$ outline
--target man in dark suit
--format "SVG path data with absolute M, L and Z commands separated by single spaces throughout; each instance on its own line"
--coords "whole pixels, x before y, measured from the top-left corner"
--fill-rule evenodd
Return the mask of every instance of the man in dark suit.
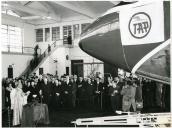
M 87 99 L 87 106 L 91 109 L 92 109 L 91 106 L 92 108 L 93 99 L 94 89 L 93 84 L 90 78 L 88 78 L 87 81 L 86 89 Z
M 121 93 L 120 93 L 124 85 L 124 82 L 122 76 L 118 76 L 120 77 L 115 77 L 115 82 L 116 80 L 117 87 L 119 87 L 119 109 L 122 110 L 122 97 Z
M 50 103 L 53 109 L 55 110 L 57 105 L 56 100 L 56 87 L 55 78 L 53 77 L 51 81 L 49 82 L 50 88 L 50 92 L 51 98 L 50 101 L 51 99 Z M 57 84 L 57 86 L 58 86 L 58 85 Z
M 51 96 L 50 85 L 48 81 L 47 82 L 47 78 L 44 78 L 44 84 L 42 88 L 43 102 L 44 103 L 48 105 L 50 108 L 50 100 Z
M 39 90 L 39 92 L 42 96 L 42 90 L 44 85 L 44 81 L 42 75 L 40 75 L 37 83 L 37 86 Z
M 77 75 L 74 75 L 73 78 L 75 83 L 78 84 L 78 79 Z
M 59 96 L 60 100 L 61 107 L 65 107 L 65 77 L 63 75 L 60 80 L 60 84 L 59 88 L 60 90 L 60 98 Z
M 72 87 L 73 89 L 72 84 L 69 79 L 69 76 L 67 76 L 65 77 L 64 86 L 64 91 L 63 89 L 64 95 L 64 105 L 66 108 L 70 108 L 71 110 L 72 106 Z
M 72 78 L 71 77 L 70 82 L 72 85 L 72 107 L 75 108 L 76 104 L 76 97 L 77 87 L 76 78 Z
M 96 106 L 100 106 L 102 101 L 101 102 L 101 97 L 103 89 L 103 86 L 101 82 L 100 83 L 100 78 L 97 77 L 95 82 L 94 85 L 94 104 L 95 102 Z
M 77 96 L 79 101 L 79 105 L 84 105 L 84 100 L 85 96 L 84 98 L 86 92 L 85 83 L 82 77 L 79 77 L 78 85 L 77 89 L 78 87 L 77 92 Z
M 116 110 L 119 110 L 120 106 L 119 107 L 120 103 L 120 90 L 119 92 L 120 89 L 118 85 L 117 86 L 117 81 L 112 81 L 112 86 L 109 87 L 109 93 L 111 97 L 110 96 L 111 100 L 111 104 L 113 112 L 116 112 Z
M 60 95 L 61 95 L 59 82 L 56 78 L 54 85 L 53 83 L 54 86 L 52 86 L 52 104 L 54 109 L 56 109 L 60 107 Z
M 30 93 L 28 97 L 28 101 L 30 102 L 34 100 L 40 101 L 40 97 L 39 90 L 37 84 L 33 81 L 35 80 L 31 80 L 30 83 L 32 84 L 28 87 L 28 91 L 30 91 Z
M 111 104 L 110 100 L 109 89 L 111 81 L 110 77 L 106 78 L 108 79 L 103 83 L 103 110 L 106 111 L 111 111 Z

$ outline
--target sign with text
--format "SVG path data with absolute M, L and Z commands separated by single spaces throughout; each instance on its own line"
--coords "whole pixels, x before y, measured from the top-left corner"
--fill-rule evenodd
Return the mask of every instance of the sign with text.
M 122 43 L 124 45 L 135 45 L 153 43 L 157 43 L 163 41 L 164 41 L 164 19 L 163 2 L 153 2 L 151 3 L 143 4 L 139 6 L 140 5 L 133 6 L 130 8 L 124 9 L 120 11 L 120 20 L 119 18 L 120 23 L 120 27 Z

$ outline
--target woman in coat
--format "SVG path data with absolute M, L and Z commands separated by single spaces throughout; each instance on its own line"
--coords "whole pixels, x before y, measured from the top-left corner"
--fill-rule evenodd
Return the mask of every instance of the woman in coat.
M 128 79 L 126 83 L 125 81 L 125 86 L 122 88 L 121 95 L 123 95 L 122 108 L 123 111 L 126 112 L 130 111 L 130 108 L 132 104 L 132 106 L 134 111 L 136 111 L 136 107 L 135 98 L 136 87 L 135 84 L 134 84 L 129 80 Z

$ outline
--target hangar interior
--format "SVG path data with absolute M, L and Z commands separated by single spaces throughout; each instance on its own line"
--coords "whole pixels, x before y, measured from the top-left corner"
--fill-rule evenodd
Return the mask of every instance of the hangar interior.
M 78 46 L 78 42 L 79 36 L 84 28 L 92 22 L 103 13 L 110 8 L 119 2 L 101 1 L 103 2 L 89 1 L 68 2 L 60 1 L 62 2 L 52 1 L 22 1 L 14 2 L 16 1 L 7 2 L 3 1 L 2 4 L 2 21 L 3 33 L 10 32 L 10 26 L 14 31 L 18 31 L 18 33 L 13 33 L 17 36 L 14 43 L 13 42 L 14 37 L 2 40 L 2 66 L 3 72 L 2 76 L 7 77 L 8 75 L 7 69 L 11 65 L 13 68 L 13 73 L 14 77 L 18 77 L 23 73 L 30 63 L 31 59 L 33 59 L 34 49 L 37 44 L 39 46 L 39 50 L 38 54 L 41 55 L 48 49 L 48 45 L 53 46 L 51 54 L 43 59 L 35 69 L 31 73 L 36 72 L 38 76 L 40 71 L 45 74 L 49 73 L 50 74 L 55 75 L 57 70 L 57 75 L 61 76 L 66 73 L 70 75 L 75 73 L 76 75 L 85 76 L 85 77 L 89 75 L 93 72 L 100 72 L 102 75 L 104 72 L 104 67 L 102 63 L 104 63 L 88 55 L 81 50 Z M 82 66 L 78 65 L 74 66 L 72 65 L 74 61 L 78 62 L 87 63 Z M 67 38 L 69 35 L 72 37 L 72 41 L 68 44 Z M 19 44 L 15 43 L 19 41 L 21 42 Z M 76 74 L 76 72 L 81 72 L 80 74 Z M 8 42 L 7 44 L 7 40 L 12 40 Z M 101 64 L 93 64 L 95 63 L 99 63 Z

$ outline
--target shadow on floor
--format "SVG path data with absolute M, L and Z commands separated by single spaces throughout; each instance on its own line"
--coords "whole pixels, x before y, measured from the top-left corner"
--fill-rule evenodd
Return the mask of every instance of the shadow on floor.
M 49 109 L 50 124 L 48 125 L 37 124 L 37 127 L 75 127 L 73 126 L 75 125 L 70 122 L 74 121 L 79 118 L 85 118 L 96 117 L 109 116 L 113 116 L 116 114 L 110 111 L 105 111 L 107 112 L 100 110 L 102 109 L 92 108 L 91 109 L 85 108 L 76 108 L 74 109 L 59 109 L 53 110 L 55 109 Z M 8 111 L 4 111 L 2 114 L 2 126 L 5 127 L 9 127 L 8 115 Z M 149 109 L 143 110 L 143 113 L 152 112 L 156 112 L 158 111 L 154 108 Z M 12 122 L 12 116 L 11 118 L 11 122 Z M 11 124 L 9 125 L 13 126 Z

